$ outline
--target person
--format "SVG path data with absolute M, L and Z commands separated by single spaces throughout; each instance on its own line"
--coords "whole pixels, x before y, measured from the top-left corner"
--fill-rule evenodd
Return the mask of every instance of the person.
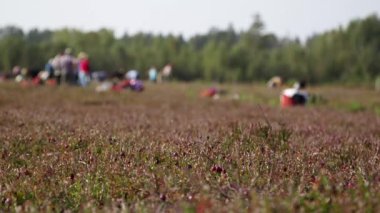
M 74 58 L 71 54 L 71 50 L 70 48 L 66 48 L 63 55 L 62 56 L 60 61 L 61 63 L 61 83 L 68 83 L 72 84 L 75 82 L 76 74 L 74 68 Z
M 104 71 L 92 71 L 91 74 L 91 79 L 97 82 L 102 82 L 106 81 L 109 76 L 108 72 Z
M 127 72 L 125 76 L 126 79 L 131 80 L 137 80 L 139 77 L 139 72 L 136 70 L 131 70 Z
M 28 81 L 28 77 L 29 71 L 28 69 L 24 67 L 24 68 L 21 69 L 20 74 L 17 75 L 15 79 L 16 82 L 21 84 L 23 86 L 27 86 L 29 85 L 27 79 Z
M 49 73 L 49 78 L 51 78 L 54 74 L 54 68 L 52 64 L 52 63 L 54 59 L 52 57 L 51 60 L 50 58 L 46 64 L 45 65 L 45 69 L 43 69 Z
M 149 70 L 148 75 L 149 73 L 149 80 L 152 82 L 156 82 L 157 80 L 157 71 L 155 67 L 153 65 Z
M 130 89 L 133 91 L 137 92 L 141 92 L 144 90 L 144 86 L 143 82 L 137 79 L 126 79 L 121 81 L 117 83 L 116 83 L 112 86 L 111 90 L 119 92 L 123 91 L 125 89 Z
M 284 90 L 281 95 L 280 99 L 281 105 L 282 107 L 297 106 L 305 106 L 308 100 L 308 94 L 305 89 L 306 85 L 306 83 L 305 81 L 301 81 L 294 84 L 293 88 L 289 88 Z
M 54 71 L 53 75 L 57 83 L 58 84 L 62 83 L 61 82 L 62 66 L 61 68 L 61 59 L 63 54 L 61 53 L 59 54 L 58 54 L 53 58 L 52 63 L 51 62 Z
M 162 83 L 160 82 L 167 80 L 168 80 L 171 75 L 172 71 L 172 65 L 170 64 L 166 64 L 168 65 L 165 65 L 161 71 L 158 76 L 158 82 Z
M 142 81 L 138 80 L 130 80 L 130 83 L 129 88 L 133 91 L 138 92 L 142 92 L 144 90 L 144 86 Z
M 131 80 L 130 80 L 127 79 L 123 80 L 119 82 L 114 82 L 113 86 L 110 88 L 114 91 L 115 91 L 119 92 L 130 87 L 130 82 Z
M 217 95 L 218 93 L 218 92 L 217 88 L 213 87 L 211 87 L 206 89 L 202 91 L 201 90 L 200 96 L 203 97 L 213 97 Z
M 83 52 L 80 52 L 78 56 L 79 62 L 78 66 L 79 70 L 78 75 L 79 85 L 83 87 L 86 87 L 90 81 L 90 73 L 89 60 L 87 54 Z
M 17 65 L 18 66 L 14 66 L 12 70 L 12 76 L 16 77 L 17 76 L 21 74 L 21 67 Z
M 276 88 L 281 87 L 283 83 L 282 78 L 278 76 L 275 76 L 273 77 L 268 81 L 267 86 L 270 88 Z
M 163 76 L 167 76 L 166 77 L 170 76 L 172 71 L 172 68 L 171 64 L 169 64 L 165 66 L 162 71 Z

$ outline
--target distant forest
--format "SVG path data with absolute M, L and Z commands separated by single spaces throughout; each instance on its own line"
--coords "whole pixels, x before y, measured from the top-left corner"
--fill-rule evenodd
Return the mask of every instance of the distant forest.
M 295 38 L 281 38 L 272 33 L 267 32 L 265 25 L 257 14 L 248 30 L 238 32 L 231 26 L 226 29 L 211 29 L 207 34 L 194 36 L 188 39 L 179 36 L 142 33 L 132 35 L 126 34 L 119 38 L 115 37 L 113 30 L 103 29 L 93 32 L 86 32 L 76 29 L 63 29 L 54 31 L 33 29 L 28 32 L 14 26 L 7 26 L 0 29 L 0 71 L 8 72 L 16 65 L 36 69 L 43 68 L 47 61 L 69 46 L 75 54 L 84 51 L 90 56 L 91 70 L 120 71 L 124 72 L 130 69 L 138 69 L 144 76 L 150 67 L 154 66 L 159 69 L 169 63 L 173 65 L 173 78 L 184 81 L 199 80 L 225 82 L 242 82 L 263 81 L 277 75 L 287 79 L 303 79 L 312 83 L 331 82 L 369 82 L 380 75 L 380 21 L 378 15 L 371 15 L 363 19 L 353 20 L 346 26 L 312 36 L 303 42 Z

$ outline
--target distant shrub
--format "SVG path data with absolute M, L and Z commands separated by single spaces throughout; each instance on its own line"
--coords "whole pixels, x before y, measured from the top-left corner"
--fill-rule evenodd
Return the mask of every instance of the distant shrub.
M 380 75 L 376 77 L 378 78 L 375 79 L 375 89 L 378 91 L 380 91 Z
M 360 112 L 365 110 L 365 108 L 361 103 L 357 102 L 351 102 L 348 106 L 348 110 L 352 112 Z
M 374 108 L 374 112 L 378 115 L 380 116 L 380 106 L 375 106 Z

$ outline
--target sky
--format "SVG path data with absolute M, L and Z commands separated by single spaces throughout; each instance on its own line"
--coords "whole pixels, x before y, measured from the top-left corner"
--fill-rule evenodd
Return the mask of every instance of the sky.
M 116 36 L 120 36 L 126 32 L 130 34 L 141 32 L 182 35 L 189 39 L 192 35 L 206 33 L 213 27 L 225 29 L 231 24 L 237 30 L 247 30 L 253 21 L 254 14 L 260 14 L 265 26 L 265 31 L 270 32 L 282 37 L 299 38 L 303 40 L 316 33 L 321 33 L 342 26 L 346 26 L 351 20 L 365 17 L 371 14 L 380 14 L 380 0 L 0 0 L 0 27 L 14 25 L 28 31 L 33 28 L 54 30 L 66 27 L 80 29 L 85 31 L 96 30 L 106 28 L 114 30 Z

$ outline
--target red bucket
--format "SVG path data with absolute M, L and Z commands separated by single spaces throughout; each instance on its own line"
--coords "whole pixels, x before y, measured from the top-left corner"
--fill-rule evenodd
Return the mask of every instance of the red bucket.
M 282 94 L 280 98 L 281 107 L 285 108 L 284 107 L 294 106 L 294 102 L 292 98 Z

